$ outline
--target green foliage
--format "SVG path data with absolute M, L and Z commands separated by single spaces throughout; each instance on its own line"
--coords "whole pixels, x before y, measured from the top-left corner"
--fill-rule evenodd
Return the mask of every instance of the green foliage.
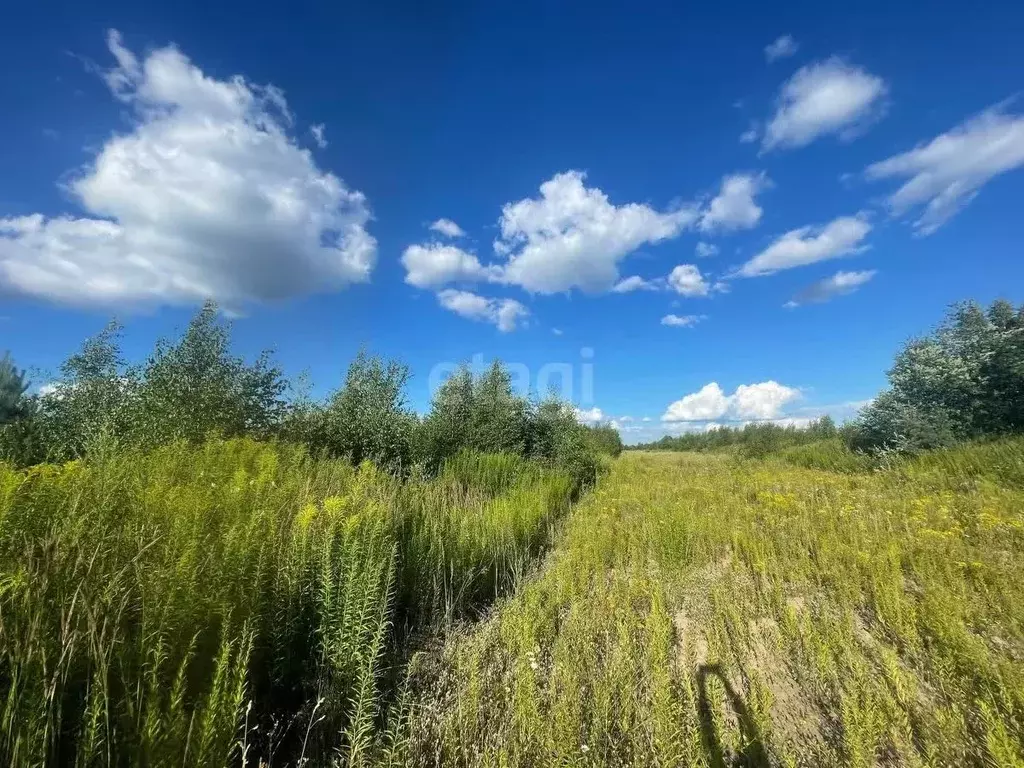
M 409 639 L 455 619 L 473 616 L 514 586 L 543 548 L 554 520 L 568 509 L 572 482 L 567 475 L 517 456 L 461 456 L 435 481 L 416 477 L 403 483 L 367 464 L 312 458 L 300 446 L 240 440 L 180 441 L 147 451 L 98 445 L 84 459 L 61 465 L 46 464 L 20 471 L 0 465 L 0 765 L 299 765 L 364 764 L 381 748 L 383 709 L 392 692 L 393 671 L 406 661 Z
M 938 329 L 928 337 L 913 340 L 899 353 L 888 375 L 890 387 L 862 412 L 853 444 L 860 449 L 910 452 L 947 446 L 972 437 L 1024 431 L 1024 306 L 1016 310 L 1006 301 L 997 301 L 985 312 L 976 303 L 968 302 L 954 306 Z
M 39 420 L 47 454 L 56 458 L 69 458 L 83 455 L 88 447 L 106 435 L 125 437 L 132 433 L 133 401 L 137 392 L 137 379 L 126 367 L 121 356 L 119 342 L 121 326 L 112 320 L 99 334 L 87 340 L 79 351 L 68 358 L 61 367 L 61 375 L 48 394 L 40 398 Z
M 285 411 L 283 395 L 287 387 L 279 368 L 274 365 L 266 351 L 251 365 L 230 354 L 230 327 L 219 319 L 217 306 L 208 302 L 192 319 L 182 337 L 175 344 L 162 339 L 144 366 L 132 379 L 136 392 L 132 399 L 133 413 L 131 428 L 137 441 L 155 445 L 181 439 L 198 442 L 214 431 L 228 437 L 246 435 L 265 438 L 274 432 Z
M 399 472 L 410 467 L 416 419 L 406 406 L 405 388 L 409 375 L 407 367 L 394 361 L 386 362 L 361 350 L 348 369 L 344 385 L 330 397 L 326 404 L 302 403 L 294 410 L 285 424 L 284 433 L 287 437 L 305 443 L 313 450 L 334 457 L 346 457 L 356 466 L 366 459 L 392 471 Z
M 19 371 L 15 366 L 9 354 L 5 352 L 0 361 L 0 427 L 10 424 L 24 417 L 27 409 L 25 394 L 28 388 L 29 384 L 24 371 Z
M 904 458 L 870 473 L 798 468 L 778 459 L 737 462 L 713 453 L 625 453 L 593 492 L 571 512 L 544 567 L 478 624 L 448 636 L 439 660 L 423 665 L 414 679 L 406 750 L 398 764 L 463 768 L 555 766 L 1018 766 L 1024 759 L 1024 530 L 1023 439 L 1015 438 Z M 782 451 L 853 457 L 835 437 Z
M 666 436 L 653 443 L 633 446 L 637 450 L 706 451 L 732 449 L 751 457 L 762 457 L 795 446 L 804 445 L 834 438 L 840 433 L 831 417 L 825 415 L 805 426 L 783 425 L 770 422 L 757 422 L 738 427 L 723 426 L 698 433 L 687 433 L 677 436 Z
M 618 457 L 624 448 L 622 440 L 618 430 L 608 424 L 597 424 L 586 428 L 588 441 L 595 451 L 613 458 Z
M 535 404 L 515 394 L 508 371 L 496 360 L 482 375 L 475 378 L 467 366 L 460 367 L 436 391 L 430 411 L 420 425 L 416 439 L 418 460 L 430 471 L 435 471 L 447 461 L 467 450 L 481 453 L 515 455 L 539 460 L 565 468 L 575 479 L 578 488 L 593 483 L 600 468 L 597 453 L 615 454 L 622 446 L 617 432 L 608 427 L 597 430 L 579 424 L 570 405 L 552 397 Z
M 83 345 L 82 349 L 67 359 L 51 392 L 39 398 L 32 425 L 33 450 L 20 461 L 27 464 L 45 457 L 61 460 L 83 456 L 99 441 L 111 439 L 127 446 L 150 447 L 183 439 L 199 443 L 208 435 L 269 437 L 276 431 L 286 409 L 283 395 L 288 386 L 266 352 L 251 364 L 230 354 L 230 327 L 219 319 L 216 306 L 209 302 L 197 313 L 178 342 L 159 341 L 149 359 L 141 366 L 128 366 L 120 351 L 121 326 L 114 321 Z

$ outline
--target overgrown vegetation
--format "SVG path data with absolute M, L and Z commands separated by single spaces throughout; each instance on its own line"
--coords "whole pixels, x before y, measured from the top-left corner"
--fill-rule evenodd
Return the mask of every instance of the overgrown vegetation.
M 515 393 L 508 373 L 498 361 L 477 377 L 465 366 L 443 384 L 435 396 L 430 412 L 422 419 L 409 409 L 405 396 L 410 373 L 404 365 L 361 352 L 351 364 L 341 386 L 321 402 L 302 396 L 289 399 L 291 386 L 268 352 L 249 363 L 230 352 L 230 329 L 210 303 L 195 315 L 179 340 L 160 340 L 149 358 L 140 364 L 124 361 L 119 346 L 120 326 L 114 322 L 68 359 L 45 393 L 26 397 L 28 382 L 7 356 L 0 363 L 0 457 L 23 467 L 45 461 L 61 462 L 86 456 L 96 443 L 114 440 L 121 448 L 145 450 L 181 439 L 196 444 L 210 436 L 276 438 L 304 445 L 315 455 L 347 459 L 356 466 L 366 459 L 394 474 L 405 477 L 414 467 L 435 475 L 447 459 L 465 450 L 512 454 L 568 468 L 580 487 L 595 481 L 601 455 L 617 455 L 623 444 L 610 427 L 586 427 L 577 422 L 569 405 L 554 399 L 537 403 Z
M 1024 550 L 1024 442 L 1019 438 L 896 462 L 881 473 L 845 474 L 798 468 L 777 459 L 736 462 L 722 454 L 628 452 L 572 515 L 562 539 L 540 574 L 504 601 L 483 625 L 450 637 L 439 663 L 425 664 L 413 680 L 421 698 L 410 725 L 404 764 L 424 766 L 644 765 L 1024 766 L 1024 570 L 1018 566 Z
M 478 374 L 460 368 L 437 392 L 424 417 L 408 407 L 406 367 L 361 352 L 337 390 L 321 400 L 295 394 L 268 353 L 249 363 L 231 354 L 229 328 L 208 305 L 176 341 L 161 341 L 145 362 L 123 361 L 114 324 L 66 361 L 59 378 L 35 396 L 9 356 L 0 360 L 0 764 L 102 766 L 979 765 L 1024 766 L 1024 450 L 1022 400 L 1021 311 L 999 303 L 988 310 L 959 306 L 934 335 L 906 346 L 890 373 L 891 387 L 850 426 L 821 419 L 802 429 L 762 423 L 663 440 L 654 447 L 694 453 L 629 452 L 610 426 L 583 427 L 565 402 L 521 398 L 500 363 Z

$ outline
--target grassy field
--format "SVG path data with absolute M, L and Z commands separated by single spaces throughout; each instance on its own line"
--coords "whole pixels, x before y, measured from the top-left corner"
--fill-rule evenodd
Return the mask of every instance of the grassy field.
M 804 446 L 764 459 L 712 453 L 627 453 L 573 506 L 577 487 L 556 469 L 513 456 L 460 454 L 436 477 L 393 478 L 368 466 L 313 459 L 301 448 L 234 439 L 193 447 L 178 443 L 143 454 L 96 453 L 83 461 L 18 470 L 0 465 L 0 765 L 309 766 L 347 765 L 440 766 L 1024 765 L 1024 440 L 970 446 L 879 467 L 832 446 Z
M 845 765 L 1024 766 L 1024 443 L 1017 441 L 958 449 L 866 473 L 801 468 L 782 460 L 743 460 L 715 454 L 625 453 L 593 493 L 571 513 L 558 545 L 535 578 L 503 602 L 484 623 L 451 636 L 438 657 L 424 656 L 414 674 L 424 695 L 414 708 L 403 762 L 416 765 L 506 766 Z
M 177 443 L 145 454 L 96 453 L 84 461 L 15 470 L 0 463 L 0 766 L 179 766 L 360 764 L 388 758 L 403 719 L 388 714 L 401 699 L 402 667 L 418 636 L 443 634 L 446 624 L 475 618 L 494 598 L 514 588 L 547 541 L 553 519 L 567 511 L 574 490 L 568 476 L 513 456 L 458 456 L 439 477 L 401 482 L 366 465 L 312 459 L 299 447 L 236 440 L 211 442 L 200 448 Z

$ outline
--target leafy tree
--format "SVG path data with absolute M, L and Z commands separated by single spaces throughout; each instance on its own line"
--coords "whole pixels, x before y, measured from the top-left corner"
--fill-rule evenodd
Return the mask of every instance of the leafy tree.
M 996 301 L 989 310 L 988 317 L 998 341 L 981 366 L 981 377 L 986 383 L 986 398 L 979 419 L 984 430 L 991 433 L 1024 431 L 1024 306 L 1015 312 L 1013 306 L 1005 301 Z
M 913 340 L 898 354 L 888 375 L 890 388 L 863 411 L 852 444 L 867 449 L 894 447 L 910 451 L 939 447 L 972 437 L 1024 430 L 1024 308 L 1016 310 L 1006 301 L 997 301 L 986 312 L 974 302 L 965 302 L 954 306 L 936 331 L 928 337 Z
M 468 366 L 462 365 L 440 386 L 434 396 L 430 411 L 419 430 L 417 455 L 430 471 L 436 471 L 444 461 L 470 445 L 471 439 L 475 397 L 473 376 Z
M 16 368 L 10 354 L 6 352 L 0 360 L 0 425 L 7 425 L 24 417 L 27 411 L 27 405 L 25 395 L 29 385 L 24 371 Z
M 620 455 L 623 449 L 623 444 L 619 431 L 609 424 L 598 424 L 591 426 L 584 427 L 586 438 L 592 448 L 598 452 L 613 457 Z
M 511 376 L 497 359 L 475 382 L 472 401 L 470 447 L 481 452 L 492 453 L 511 453 L 525 455 L 527 451 L 529 435 L 528 425 L 529 405 L 525 399 L 515 395 L 512 387 Z
M 49 456 L 57 459 L 81 456 L 92 443 L 103 436 L 124 437 L 130 432 L 133 403 L 137 395 L 138 381 L 133 371 L 127 369 L 122 359 L 119 344 L 121 325 L 112 320 L 99 334 L 86 340 L 81 349 L 62 364 L 60 376 L 50 392 L 39 399 L 40 430 Z
M 395 361 L 385 361 L 361 351 L 349 367 L 343 387 L 333 394 L 324 408 L 310 407 L 299 419 L 298 429 L 313 450 L 325 452 L 332 456 L 347 456 L 354 464 L 367 460 L 392 470 L 402 470 L 411 464 L 415 415 L 407 408 L 404 391 L 410 374 L 407 367 Z
M 287 386 L 278 367 L 273 364 L 269 353 L 265 352 L 251 365 L 230 353 L 230 325 L 221 321 L 215 304 L 208 301 L 192 319 L 184 334 L 175 345 L 161 339 L 141 372 L 134 430 L 140 442 L 158 443 L 176 439 L 199 441 L 213 431 L 228 436 L 248 435 L 267 437 L 283 418 L 285 407 L 283 396 Z

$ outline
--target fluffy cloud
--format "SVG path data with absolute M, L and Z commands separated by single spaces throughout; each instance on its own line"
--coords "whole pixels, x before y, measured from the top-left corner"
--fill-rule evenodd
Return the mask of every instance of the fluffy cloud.
M 782 407 L 800 396 L 799 390 L 784 386 L 772 380 L 750 385 L 740 385 L 732 396 L 730 405 L 732 413 L 739 419 L 766 420 L 779 417 Z
M 405 282 L 420 288 L 436 288 L 451 283 L 496 280 L 500 277 L 494 267 L 484 267 L 474 255 L 455 246 L 433 243 L 426 245 L 413 245 L 406 248 L 401 258 L 402 263 L 406 270 Z
M 698 242 L 695 251 L 696 256 L 699 258 L 707 258 L 715 256 L 719 253 L 719 247 L 713 244 L 704 242 Z
M 805 226 L 786 233 L 741 267 L 736 274 L 746 277 L 765 275 L 782 270 L 848 255 L 863 250 L 862 242 L 872 228 L 863 214 L 851 217 L 839 217 L 823 227 Z
M 701 274 L 699 268 L 690 264 L 683 264 L 675 267 L 668 277 L 668 283 L 671 289 L 683 296 L 690 297 L 707 296 L 712 288 Z
M 602 421 L 606 418 L 599 407 L 594 407 L 589 409 L 574 408 L 574 413 L 578 421 L 585 424 L 594 424 Z
M 783 86 L 778 99 L 775 113 L 766 126 L 762 142 L 762 151 L 780 148 L 805 146 L 823 135 L 839 134 L 841 138 L 851 138 L 880 116 L 883 110 L 887 86 L 882 79 L 847 63 L 837 56 L 824 61 L 806 66 L 797 71 Z
M 174 47 L 158 48 L 140 62 L 112 31 L 107 44 L 118 64 L 104 76 L 115 97 L 129 106 L 135 122 L 130 132 L 110 138 L 92 162 L 68 183 L 68 191 L 89 215 L 47 218 L 39 214 L 0 220 L 0 290 L 76 305 L 127 305 L 189 303 L 213 297 L 229 305 L 331 290 L 369 279 L 376 259 L 376 241 L 365 229 L 371 216 L 364 196 L 320 168 L 289 133 L 292 120 L 282 93 L 273 87 L 253 85 L 240 76 L 221 81 L 207 76 Z
M 701 214 L 699 226 L 702 231 L 727 230 L 755 227 L 764 212 L 752 199 L 770 183 L 764 174 L 735 174 L 723 178 L 720 192 L 711 202 L 708 208 Z
M 639 276 L 635 275 L 624 279 L 615 284 L 611 291 L 618 293 L 623 293 L 632 292 L 638 290 L 657 290 L 662 287 L 664 281 L 659 279 L 653 280 L 647 280 Z
M 914 226 L 921 235 L 931 234 L 969 203 L 984 185 L 995 176 L 1024 165 L 1024 116 L 1006 114 L 998 106 L 985 111 L 953 129 L 909 151 L 873 164 L 865 172 L 869 179 L 906 178 L 905 183 L 887 199 L 894 214 L 899 215 L 919 206 L 925 206 Z
M 429 229 L 450 238 L 462 237 L 466 234 L 459 225 L 450 219 L 444 218 L 440 218 L 430 225 Z
M 503 269 L 506 281 L 532 292 L 550 294 L 577 288 L 590 292 L 603 292 L 611 289 L 619 279 L 618 262 L 644 244 L 655 244 L 675 237 L 696 220 L 698 213 L 693 207 L 686 207 L 660 212 L 645 204 L 629 203 L 619 206 L 613 205 L 599 188 L 584 186 L 584 174 L 576 170 L 555 175 L 540 186 L 541 197 L 521 200 L 504 206 L 500 220 L 501 237 L 495 244 L 496 251 L 508 257 Z
M 794 38 L 790 35 L 786 34 L 779 37 L 769 45 L 765 46 L 764 51 L 766 60 L 770 63 L 782 58 L 790 57 L 796 53 L 799 47 Z
M 729 408 L 730 400 L 715 381 L 703 387 L 699 392 L 689 394 L 669 405 L 665 413 L 662 417 L 662 421 L 670 422 L 691 421 L 702 421 L 720 418 Z
M 513 299 L 491 299 L 466 291 L 446 289 L 438 293 L 437 298 L 442 307 L 471 320 L 494 324 L 502 332 L 515 331 L 518 322 L 528 317 L 530 313 L 525 306 Z
M 663 325 L 674 327 L 690 327 L 707 318 L 705 315 L 689 315 L 681 316 L 673 314 L 663 316 L 660 322 Z
M 779 417 L 783 407 L 800 396 L 800 391 L 770 380 L 762 383 L 738 386 L 732 395 L 727 396 L 716 382 L 705 385 L 700 391 L 687 395 L 669 405 L 662 418 L 663 422 L 681 422 L 708 421 L 728 417 L 734 420 L 773 420 Z
M 784 306 L 792 308 L 809 303 L 822 303 L 838 296 L 848 294 L 853 292 L 873 278 L 877 271 L 872 270 L 846 272 L 840 271 L 830 277 L 817 281 L 803 290 Z

